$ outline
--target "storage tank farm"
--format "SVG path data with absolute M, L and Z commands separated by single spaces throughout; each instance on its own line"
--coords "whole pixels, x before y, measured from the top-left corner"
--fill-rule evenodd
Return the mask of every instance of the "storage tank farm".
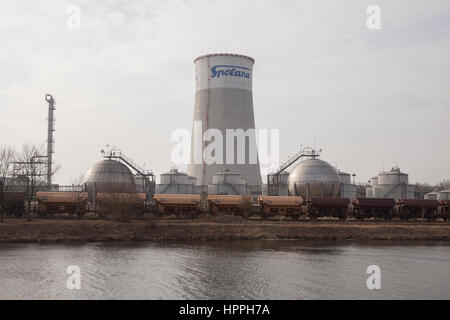
M 262 182 L 259 163 L 256 151 L 257 150 L 255 133 L 246 130 L 255 128 L 252 89 L 253 69 L 254 59 L 247 56 L 235 54 L 208 54 L 195 59 L 196 90 L 191 147 L 191 160 L 188 166 L 188 175 L 196 177 L 198 185 L 214 185 L 213 177 L 219 173 L 227 171 L 236 174 L 240 174 L 247 184 L 247 193 L 260 194 Z M 223 161 L 207 162 L 203 156 L 203 152 L 212 141 L 203 141 L 203 135 L 204 131 L 214 132 L 214 128 L 222 133 L 223 141 Z M 238 139 L 233 137 L 233 141 L 227 141 L 227 129 L 235 130 L 240 129 L 248 133 L 250 138 L 245 139 L 245 150 L 238 150 Z M 227 143 L 234 147 L 234 160 L 231 155 L 227 155 Z M 237 153 L 245 151 L 245 161 L 238 161 Z M 256 155 L 256 159 L 250 155 L 252 150 Z

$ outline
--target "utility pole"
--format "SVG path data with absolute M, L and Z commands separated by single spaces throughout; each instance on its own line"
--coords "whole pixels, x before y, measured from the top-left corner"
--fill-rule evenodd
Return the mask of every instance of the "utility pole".
M 54 110 L 56 110 L 55 105 L 55 101 L 51 94 L 45 94 L 45 100 L 49 103 L 48 116 L 48 125 L 47 148 L 47 183 L 48 191 L 51 191 L 52 179 L 52 155 L 54 152 L 53 148 L 54 146 L 53 134 L 55 130 L 54 127 Z

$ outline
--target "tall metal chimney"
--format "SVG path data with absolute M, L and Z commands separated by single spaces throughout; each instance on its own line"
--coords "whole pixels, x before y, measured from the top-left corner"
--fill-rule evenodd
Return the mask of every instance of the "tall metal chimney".
M 233 136 L 233 141 L 226 141 L 227 129 L 242 129 L 245 133 L 249 129 L 255 129 L 252 90 L 252 83 L 254 59 L 250 57 L 236 54 L 210 54 L 198 57 L 194 60 L 196 71 L 196 89 L 194 115 L 194 124 L 191 145 L 191 160 L 188 166 L 188 174 L 197 178 L 198 184 L 205 185 L 213 183 L 213 175 L 226 170 L 239 174 L 246 179 L 248 187 L 260 189 L 262 183 L 259 162 L 256 154 L 250 155 L 251 151 L 257 152 L 256 139 L 254 132 L 245 138 L 245 150 L 240 150 L 238 139 Z M 223 163 L 206 163 L 202 153 L 213 140 L 204 142 L 203 133 L 209 129 L 217 129 L 221 131 L 223 136 Z M 231 164 L 226 160 L 233 157 L 227 153 L 227 143 L 234 143 L 234 160 Z M 239 161 L 237 156 L 238 152 L 245 152 L 245 162 Z M 201 120 L 201 128 L 197 127 Z
M 49 191 L 51 190 L 52 180 L 52 156 L 54 152 L 53 147 L 54 149 L 54 142 L 53 138 L 54 128 L 54 110 L 56 110 L 55 105 L 55 101 L 51 94 L 45 94 L 45 100 L 49 103 L 48 116 L 48 125 L 47 148 L 47 186 Z

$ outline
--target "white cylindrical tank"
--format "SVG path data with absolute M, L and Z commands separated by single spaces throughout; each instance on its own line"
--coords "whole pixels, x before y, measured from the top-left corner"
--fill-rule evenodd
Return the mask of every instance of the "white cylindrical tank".
M 341 197 L 346 198 L 347 198 L 351 201 L 356 198 L 357 189 L 356 185 L 352 184 L 341 184 Z
M 188 169 L 188 174 L 197 178 L 197 183 L 201 185 L 208 185 L 213 183 L 213 176 L 218 172 L 222 172 L 225 167 L 245 178 L 249 186 L 255 186 L 261 189 L 262 181 L 257 153 L 252 91 L 253 68 L 254 60 L 246 56 L 234 54 L 209 54 L 195 59 L 196 87 L 193 133 L 191 143 L 191 159 Z M 215 138 L 219 132 L 222 136 L 222 144 Z M 209 160 L 203 158 L 204 153 L 211 156 Z M 207 134 L 214 135 L 214 139 Z
M 349 173 L 343 172 L 338 170 L 337 174 L 338 174 L 339 181 L 343 184 L 351 184 L 351 175 Z
M 371 185 L 373 186 L 378 184 L 378 176 L 375 176 L 371 178 Z
M 443 190 L 438 193 L 438 200 L 450 200 L 450 190 Z
M 378 181 L 377 183 L 381 185 L 389 185 L 404 184 L 408 184 L 408 175 L 404 173 L 401 172 L 399 168 L 394 168 L 389 172 L 383 172 L 378 175 Z
M 225 169 L 224 171 L 217 173 L 213 177 L 213 184 L 208 185 L 208 192 L 211 194 L 238 195 L 242 195 L 246 194 L 246 180 L 238 173 L 231 172 Z
M 431 200 L 438 200 L 438 192 L 431 192 L 429 193 L 428 193 L 424 195 L 424 199 Z
M 168 172 L 160 175 L 160 184 L 156 186 L 156 192 L 159 194 L 189 194 L 198 193 L 196 186 L 196 178 L 189 176 L 185 173 L 181 172 L 176 169 L 172 169 Z

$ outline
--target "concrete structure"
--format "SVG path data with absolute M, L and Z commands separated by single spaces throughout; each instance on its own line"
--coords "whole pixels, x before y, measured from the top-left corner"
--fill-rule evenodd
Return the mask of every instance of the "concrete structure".
M 408 183 L 408 174 L 402 172 L 398 167 L 394 167 L 391 171 L 387 172 L 381 172 L 378 176 L 371 179 L 371 186 L 366 189 L 366 196 L 376 198 L 392 198 L 396 200 L 401 199 L 414 199 L 415 195 L 415 186 Z
M 246 179 L 242 177 L 239 173 L 230 172 L 228 169 L 224 169 L 222 172 L 216 173 L 213 177 L 213 183 L 208 186 L 208 193 L 218 195 L 243 195 L 247 194 Z
M 262 183 L 256 143 L 252 90 L 253 68 L 254 60 L 247 56 L 232 54 L 211 54 L 195 58 L 196 78 L 196 88 L 193 131 L 191 145 L 191 161 L 188 167 L 188 174 L 197 178 L 197 184 L 202 185 L 213 185 L 213 176 L 227 168 L 234 173 L 240 174 L 246 181 L 251 192 L 260 194 Z M 204 134 L 207 129 L 210 134 L 222 133 L 222 144 L 209 136 Z M 238 133 L 234 130 L 240 129 L 249 136 L 241 135 L 241 140 L 232 135 L 227 136 L 227 128 L 229 134 Z M 212 161 L 204 161 L 203 150 L 207 154 L 214 154 Z M 222 150 L 223 157 L 219 157 Z
M 335 168 L 325 161 L 315 158 L 311 158 L 301 162 L 294 168 L 289 176 L 289 191 L 291 195 L 305 197 L 309 196 L 318 197 L 341 197 L 341 183 Z
M 160 184 L 157 185 L 156 190 L 156 194 L 200 194 L 200 188 L 196 186 L 197 178 L 189 176 L 186 173 L 180 172 L 176 169 L 173 169 L 168 172 L 160 175 Z
M 113 160 L 104 160 L 95 164 L 88 170 L 83 179 L 83 184 L 90 193 L 94 192 L 109 193 L 107 192 L 120 193 L 131 193 L 136 192 L 136 185 L 134 176 L 128 167 L 123 163 Z

